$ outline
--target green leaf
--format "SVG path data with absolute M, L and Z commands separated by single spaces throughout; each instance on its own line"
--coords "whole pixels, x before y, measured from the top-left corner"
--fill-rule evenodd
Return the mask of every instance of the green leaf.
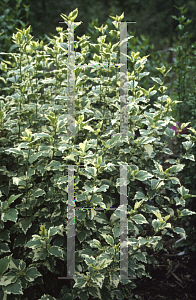
M 84 300 L 89 299 L 89 295 L 88 291 L 80 291 L 79 295 L 78 295 L 81 300 Z M 97 296 L 97 292 L 95 287 L 94 290 L 94 291 L 93 295 L 96 296 Z
M 131 220 L 134 220 L 136 224 L 141 224 L 148 223 L 148 222 L 144 216 L 140 214 L 138 214 L 136 215 L 132 217 L 131 216 Z
M 31 193 L 31 198 L 34 199 L 38 197 L 43 196 L 45 193 L 45 191 L 39 188 L 35 190 L 34 190 L 32 194 Z
M 139 234 L 139 230 L 138 227 L 133 224 L 132 220 L 128 220 L 128 230 L 130 230 L 134 232 L 134 235 L 138 235 Z
M 96 259 L 92 256 L 90 256 L 86 254 L 81 254 L 81 256 L 85 258 L 85 261 L 87 265 L 89 265 L 94 264 L 95 266 L 96 262 Z
M 94 285 L 93 287 L 89 286 L 91 287 L 88 287 L 89 294 L 90 294 L 94 297 L 98 298 L 99 299 L 103 299 L 101 293 L 100 294 L 100 289 Z M 87 298 L 85 299 L 91 299 L 89 298 L 91 297 Z
M 134 81 L 132 80 L 128 82 L 128 88 L 129 86 L 131 91 L 132 91 L 137 87 L 138 83 L 138 81 Z
M 25 276 L 24 276 L 27 281 L 31 282 L 35 281 L 33 280 L 39 276 L 42 276 L 40 272 L 38 271 L 36 267 L 32 266 L 29 266 L 26 271 Z
M 147 243 L 148 242 L 145 238 L 141 237 L 138 237 L 139 245 L 140 246 L 141 246 Z
M 85 129 L 94 133 L 95 132 L 93 128 L 91 126 L 87 125 L 86 125 L 82 128 Z
M 153 81 L 161 85 L 163 85 L 163 83 L 160 78 L 156 77 L 157 78 L 153 77 L 150 77 Z
M 189 141 L 185 141 L 187 142 L 182 142 L 183 146 L 186 150 L 186 151 L 193 147 L 194 146 L 193 142 Z M 182 125 L 181 128 L 182 130 Z
M 128 242 L 127 244 L 133 246 L 135 246 L 135 248 L 138 244 L 138 240 L 134 238 L 130 238 L 129 237 Z
M 124 295 L 124 294 L 121 290 L 117 289 L 118 290 L 115 290 L 111 293 L 116 296 L 116 299 L 121 300 L 123 300 L 125 298 Z M 135 276 L 135 273 L 132 275 Z M 105 299 L 107 298 L 103 299 L 103 300 L 107 300 Z
M 53 171 L 59 170 L 60 164 L 60 162 L 58 161 L 52 160 L 45 168 L 48 170 L 55 170 Z
M 168 155 L 172 155 L 174 153 L 168 148 L 163 148 L 163 152 Z M 169 160 L 168 159 L 168 161 L 169 161 Z
M 183 169 L 185 165 L 186 164 L 179 164 L 175 165 L 165 170 L 166 175 L 168 172 L 172 173 L 176 172 L 180 172 L 182 169 L 183 171 Z
M 7 252 L 11 252 L 9 246 L 8 248 L 8 244 L 4 242 L 2 242 L 4 243 L 0 242 L 0 255 L 1 255 Z
M 136 199 L 144 199 L 146 202 L 148 199 L 143 192 L 139 191 L 137 191 L 134 197 L 134 201 Z
M 114 240 L 112 236 L 104 234 L 101 234 L 104 238 L 107 243 L 112 246 L 114 246 Z
M 163 75 L 166 70 L 165 66 L 164 65 L 160 68 L 154 67 L 161 72 Z
M 1 79 L 4 83 L 5 85 L 7 81 L 6 82 L 5 78 L 0 76 L 0 81 Z
M 150 213 L 156 212 L 160 213 L 159 209 L 157 207 L 149 205 L 146 205 L 146 209 L 147 208 L 149 212 L 152 212 Z
M 161 216 L 160 212 L 153 211 L 154 214 L 156 215 L 160 222 L 164 221 L 163 220 Z
M 112 233 L 113 231 L 114 238 L 116 238 L 120 236 L 120 226 L 112 228 Z
M 189 191 L 189 189 L 187 189 L 183 186 L 179 187 L 177 190 L 181 195 L 183 198 L 187 195 L 188 195 Z
M 187 209 L 183 209 L 181 212 L 182 216 L 184 216 L 196 214 L 196 212 L 191 211 Z
M 8 294 L 18 294 L 16 295 L 20 294 L 21 295 L 22 293 L 23 295 L 21 282 L 18 278 L 17 281 L 9 285 L 2 288 L 5 293 Z
M 35 173 L 35 169 L 33 168 L 29 168 L 25 175 L 26 175 L 26 179 L 31 179 L 32 175 L 36 174 Z
M 175 134 L 174 130 L 173 130 L 169 128 L 167 128 L 166 131 L 166 135 L 170 137 L 171 138 L 172 138 L 176 135 Z
M 144 181 L 148 179 L 153 177 L 153 175 L 152 175 L 146 171 L 138 171 L 135 176 L 136 179 L 142 181 Z
M 170 177 L 172 183 L 176 185 L 178 184 L 179 186 L 181 184 L 178 178 L 176 177 Z M 185 197 L 186 197 L 186 196 L 185 195 Z
M 158 173 L 157 171 L 155 172 L 160 174 L 160 175 L 164 175 L 163 168 L 162 167 L 157 161 L 153 160 L 154 163 L 156 168 L 158 171 Z
M 18 211 L 16 209 L 12 208 L 7 211 L 8 212 L 2 213 L 1 218 L 2 221 L 7 222 L 9 220 L 15 222 L 16 222 L 16 221 L 18 217 Z
M 159 243 L 157 242 L 161 240 L 161 237 L 159 236 L 153 236 L 155 237 L 151 237 L 148 241 L 149 244 L 155 245 L 157 243 Z M 153 220 L 156 221 L 158 220 Z
M 183 155 L 182 158 L 188 159 L 192 161 L 195 161 L 195 158 L 193 154 L 185 154 L 187 155 Z
M 90 146 L 87 145 L 87 141 L 86 139 L 83 143 L 79 143 L 79 146 L 83 153 L 84 153 L 88 150 Z
M 186 238 L 186 233 L 184 229 L 179 227 L 175 227 L 174 229 L 173 227 L 173 231 L 178 234 L 180 234 L 185 240 Z
M 147 263 L 146 256 L 143 254 L 145 253 L 139 252 L 134 255 L 138 261 L 143 261 L 141 262 Z
M 80 288 L 80 289 L 85 287 L 87 283 L 86 280 L 87 279 L 80 278 L 78 279 L 76 279 L 76 281 L 73 287 L 74 288 Z
M 141 59 L 136 61 L 135 66 L 135 68 L 136 72 L 139 68 L 143 69 L 145 63 L 147 62 L 147 57 L 146 59 L 145 57 Z
M 153 151 L 153 147 L 149 144 L 146 144 L 145 146 L 144 144 L 144 147 L 147 152 L 149 156 L 150 158 Z
M 16 248 L 16 247 L 24 245 L 26 241 L 25 238 L 26 240 L 26 236 L 23 234 L 18 234 L 14 241 L 14 248 Z
M 24 219 L 20 218 L 19 223 L 20 228 L 22 229 L 25 235 L 26 235 L 27 230 L 32 226 L 32 217 L 33 216 L 29 217 L 26 219 Z
M 87 243 L 89 243 L 91 248 L 95 248 L 102 249 L 102 248 L 101 244 L 98 240 L 94 239 L 91 241 L 87 241 Z
M 115 286 L 115 288 L 117 288 L 119 284 L 119 280 L 120 281 L 118 272 L 111 272 L 110 277 L 109 275 L 110 279 L 110 284 Z
M 64 236 L 63 231 L 63 224 L 61 224 L 61 225 L 53 227 L 50 227 L 48 232 L 48 236 L 50 237 L 56 235 L 57 233 L 62 236 Z
M 109 187 L 109 185 L 103 185 L 99 188 L 98 188 L 96 192 L 106 192 Z
M 142 72 L 144 73 L 139 73 L 139 80 L 145 76 L 146 76 L 150 74 L 150 72 Z
M 78 202 L 82 201 L 86 201 L 86 197 L 85 193 L 83 193 L 76 196 L 76 201 Z
M 108 225 L 108 222 L 106 214 L 101 212 L 97 212 L 96 216 L 94 218 L 95 221 L 99 223 Z
M 178 205 L 185 206 L 186 203 L 184 199 L 180 198 L 180 199 L 177 197 L 174 198 L 174 199 L 176 202 L 177 207 Z
M 161 225 L 159 220 L 153 220 L 152 223 L 152 225 L 156 233 L 158 231 Z
M 34 261 L 40 261 L 38 260 L 44 261 L 48 255 L 48 252 L 46 252 L 46 249 L 39 248 L 34 250 L 33 251 L 33 255 L 34 253 L 33 260 Z M 50 271 L 52 272 L 51 269 Z
M 35 153 L 29 156 L 29 162 L 31 165 L 34 161 L 38 160 L 36 159 L 42 155 L 42 152 L 37 152 L 39 153 Z
M 71 12 L 68 16 L 68 19 L 73 22 L 74 22 L 74 21 L 76 18 L 78 14 L 78 8 L 77 8 Z
M 24 246 L 26 247 L 33 248 L 31 249 L 36 249 L 42 246 L 43 244 L 43 243 L 39 238 L 39 236 L 34 236 L 32 240 L 28 241 L 26 245 Z
M 82 231 L 78 233 L 77 232 L 77 237 L 81 244 L 85 239 L 86 237 L 86 234 Z
M 75 211 L 75 216 L 77 216 L 77 219 L 81 221 L 85 219 L 86 215 L 86 211 L 78 210 Z
M 19 81 L 17 80 L 21 77 L 18 75 L 14 75 L 16 76 L 13 76 L 9 78 L 6 79 L 10 81 L 13 83 L 15 83 Z
M 70 160 L 76 162 L 75 157 L 74 159 L 74 154 L 71 154 L 67 156 L 63 159 L 68 160 Z
M 63 177 L 59 177 L 58 180 L 57 184 L 61 187 L 61 185 L 65 184 L 63 185 L 67 184 L 68 185 L 68 176 L 61 176 Z M 68 186 L 66 187 L 68 188 Z M 68 191 L 68 189 L 66 190 Z
M 11 285 L 11 284 L 16 282 L 17 280 L 17 278 L 15 274 L 13 273 L 15 272 L 10 271 L 9 272 L 5 274 L 5 275 L 1 277 L 0 286 L 6 286 Z
M 46 230 L 45 225 L 41 224 L 40 226 L 40 230 L 39 233 L 41 237 L 46 237 L 47 235 L 47 228 Z
M 52 255 L 53 255 L 61 259 L 62 261 L 64 258 L 63 251 L 60 247 L 56 246 L 52 246 L 52 247 L 48 249 L 48 252 Z
M 59 43 L 60 47 L 64 50 L 67 51 L 68 48 L 68 44 L 66 43 Z M 57 98 L 57 97 L 56 96 L 56 98 Z
M 17 185 L 17 186 L 21 185 L 19 186 L 26 186 L 26 181 L 24 181 L 22 177 L 13 177 L 13 184 Z
M 8 269 L 9 265 L 11 258 L 12 260 L 11 254 L 10 256 L 6 256 L 6 257 L 0 259 L 0 278 Z
M 134 210 L 137 210 L 142 204 L 145 200 L 140 200 L 142 201 L 137 202 L 139 201 L 136 201 L 134 206 Z
M 49 140 L 50 136 L 51 135 L 41 132 L 43 133 L 35 133 L 31 135 L 34 137 L 34 141 L 45 138 L 48 138 Z
M 167 222 L 167 221 L 170 217 L 170 215 L 168 215 L 164 217 L 164 221 Z
M 111 255 L 105 254 L 100 254 L 98 257 L 98 261 L 97 265 L 100 269 L 104 269 L 105 268 L 109 265 L 110 265 L 113 260 L 112 259 L 110 256 Z
M 18 270 L 24 271 L 26 268 L 26 264 L 23 260 L 17 259 L 12 259 L 10 263 L 10 268 L 15 271 Z
M 102 288 L 103 282 L 105 278 L 104 275 L 100 274 L 92 274 L 91 277 L 92 281 L 97 285 L 98 285 L 101 290 Z
M 96 205 L 102 202 L 103 201 L 103 197 L 100 195 L 94 194 L 96 195 L 93 195 L 91 199 L 92 203 Z
M 99 156 L 97 159 L 97 165 L 98 163 L 99 167 L 102 162 L 102 156 Z
M 17 198 L 18 198 L 23 194 L 19 194 L 17 195 L 11 195 L 8 200 L 8 205 L 9 205 L 14 202 Z

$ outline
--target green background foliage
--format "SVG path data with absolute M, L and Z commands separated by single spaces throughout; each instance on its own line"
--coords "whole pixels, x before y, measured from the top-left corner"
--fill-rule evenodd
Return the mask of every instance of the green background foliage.
M 171 25 L 171 15 L 177 15 L 178 11 L 173 5 L 177 5 L 179 7 L 184 5 L 188 8 L 187 17 L 192 20 L 192 23 L 190 29 L 194 36 L 192 42 L 196 40 L 196 25 L 195 21 L 196 17 L 196 12 L 195 1 L 186 1 L 182 0 L 174 1 L 151 0 L 147 1 L 136 1 L 138 0 L 121 1 L 117 0 L 113 1 L 94 1 L 92 6 L 92 2 L 88 0 L 80 1 L 57 1 L 51 0 L 39 1 L 35 6 L 34 2 L 29 0 L 28 4 L 30 5 L 30 23 L 33 29 L 33 34 L 36 38 L 40 36 L 44 37 L 44 34 L 49 35 L 50 32 L 55 35 L 55 28 L 60 20 L 58 16 L 62 13 L 67 14 L 77 6 L 79 11 L 78 16 L 78 21 L 84 21 L 84 23 L 76 29 L 76 37 L 82 35 L 87 32 L 89 25 L 94 19 L 98 19 L 99 26 L 106 23 L 109 15 L 120 15 L 124 12 L 125 16 L 124 21 L 136 21 L 136 24 L 129 24 L 128 27 L 129 31 L 135 31 L 134 36 L 138 38 L 141 34 L 150 38 L 150 43 L 154 44 L 156 50 L 168 47 L 170 38 L 171 30 L 174 40 L 176 36 L 175 29 L 178 23 L 173 19 L 173 25 Z

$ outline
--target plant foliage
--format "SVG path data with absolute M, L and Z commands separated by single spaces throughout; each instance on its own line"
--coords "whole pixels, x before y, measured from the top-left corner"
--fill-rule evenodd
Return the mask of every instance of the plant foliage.
M 163 80 L 169 71 L 163 66 L 157 69 L 163 78 L 151 77 L 160 88 L 155 89 L 155 85 L 147 89 L 140 85 L 141 78 L 149 75 L 144 71 L 149 55 L 141 57 L 139 52 L 132 51 L 127 57 L 129 63 L 127 111 L 128 111 L 128 136 L 119 135 L 120 81 L 118 71 L 114 64 L 118 64 L 120 40 L 115 44 L 107 43 L 103 26 L 97 29 L 100 34 L 95 45 L 91 43 L 88 36 L 83 35 L 76 44 L 76 50 L 80 45 L 82 52 L 76 52 L 75 77 L 75 136 L 68 136 L 67 95 L 67 66 L 68 45 L 64 40 L 71 33 L 58 26 L 58 36 L 54 37 L 49 45 L 33 41 L 29 27 L 13 34 L 13 40 L 20 52 L 11 55 L 14 62 L 10 63 L 8 59 L 1 62 L 1 68 L 6 74 L 6 78 L 2 79 L 5 85 L 0 101 L 0 175 L 0 245 L 0 299 L 30 299 L 55 299 L 59 300 L 70 299 L 123 299 L 130 296 L 130 290 L 135 288 L 134 280 L 126 279 L 121 280 L 119 276 L 119 254 L 120 212 L 126 209 L 128 220 L 128 276 L 138 278 L 151 277 L 145 270 L 145 265 L 154 263 L 153 254 L 158 251 L 166 251 L 163 246 L 163 238 L 166 234 L 172 237 L 179 234 L 186 239 L 185 229 L 176 226 L 177 219 L 196 213 L 184 208 L 187 198 L 194 197 L 177 177 L 184 167 L 178 160 L 170 160 L 171 166 L 164 171 L 155 155 L 162 152 L 171 155 L 172 152 L 163 141 L 166 137 L 174 137 L 174 131 L 168 127 L 175 125 L 173 117 L 168 117 L 168 113 L 176 102 L 167 95 Z M 58 276 L 67 276 L 67 265 L 68 175 L 68 165 L 75 165 L 74 189 L 75 206 L 84 208 L 75 212 L 75 272 L 79 279 L 73 279 L 61 286 Z M 120 170 L 121 166 L 127 167 L 128 207 L 120 207 Z M 190 132 L 183 135 L 186 160 L 194 160 L 194 156 L 189 153 L 193 145 Z M 120 23 L 123 19 L 123 15 L 112 17 L 114 28 L 109 35 L 119 38 L 120 33 Z M 63 20 L 73 22 L 77 16 L 77 8 L 67 16 L 62 14 Z M 90 62 L 93 66 L 84 67 L 86 57 L 91 48 L 95 55 Z M 153 95 L 157 97 L 155 102 L 149 107 L 150 100 Z M 170 197 L 162 195 L 163 188 L 170 193 Z M 52 65 L 56 66 L 52 77 L 49 69 Z M 135 139 L 135 133 L 138 129 L 140 135 Z M 106 210 L 112 207 L 119 209 L 114 211 Z M 102 212 L 94 208 L 104 208 Z M 86 84 L 90 80 L 92 84 Z

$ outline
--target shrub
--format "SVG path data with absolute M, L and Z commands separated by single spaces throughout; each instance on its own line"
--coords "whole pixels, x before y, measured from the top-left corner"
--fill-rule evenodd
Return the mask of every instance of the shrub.
M 175 80 L 172 81 L 172 87 L 175 91 L 169 96 L 173 99 L 177 99 L 178 103 L 173 108 L 172 115 L 178 123 L 185 123 L 190 125 L 189 132 L 193 132 L 195 135 L 196 123 L 195 99 L 196 95 L 195 88 L 195 69 L 196 71 L 195 58 L 196 53 L 195 46 L 196 44 L 191 44 L 190 40 L 192 36 L 189 32 L 188 27 L 192 21 L 186 18 L 185 15 L 188 9 L 184 6 L 178 8 L 180 15 L 172 17 L 179 22 L 179 23 L 176 29 L 179 33 L 179 37 L 175 47 L 171 48 L 171 51 L 175 52 L 176 56 L 173 68 L 175 75 Z M 195 180 L 196 178 L 196 164 L 194 158 L 196 154 L 195 136 L 191 136 L 190 142 L 193 145 L 190 151 L 190 160 L 187 160 L 184 149 L 183 143 L 183 139 L 181 135 L 182 131 L 176 138 L 176 142 L 175 149 L 178 149 L 181 153 L 180 163 L 184 163 L 185 167 L 183 171 L 182 178 L 184 185 L 190 190 L 190 194 L 195 194 L 196 190 Z M 181 245 L 186 254 L 188 253 L 191 260 L 195 260 L 196 239 L 195 216 L 191 218 L 188 216 L 184 216 L 182 220 L 189 223 L 186 229 L 187 234 L 187 238 Z M 186 207 L 192 211 L 196 211 L 196 205 L 194 199 L 190 198 L 186 198 Z
M 0 211 L 1 215 L 0 228 L 1 249 L 0 256 L 0 298 L 15 299 L 42 299 L 115 299 L 123 299 L 130 296 L 130 290 L 136 287 L 133 280 L 119 278 L 119 247 L 126 249 L 126 245 L 119 242 L 119 235 L 127 237 L 127 228 L 120 228 L 123 214 L 125 224 L 128 216 L 128 276 L 132 278 L 152 277 L 145 270 L 145 264 L 155 264 L 154 252 L 167 251 L 163 246 L 164 236 L 186 235 L 185 230 L 176 226 L 179 218 L 196 213 L 184 208 L 187 197 L 194 197 L 180 182 L 176 175 L 185 167 L 176 160 L 169 160 L 172 166 L 164 171 L 155 156 L 162 152 L 172 154 L 163 140 L 167 137 L 173 138 L 175 132 L 167 126 L 175 125 L 174 118 L 166 116 L 174 103 L 165 93 L 166 89 L 162 80 L 154 79 L 160 86 L 156 91 L 153 86 L 147 90 L 139 85 L 141 78 L 149 75 L 143 72 L 148 56 L 140 57 L 140 53 L 132 51 L 128 59 L 131 63 L 131 69 L 128 73 L 128 97 L 127 102 L 128 134 L 124 136 L 119 133 L 119 108 L 122 104 L 120 95 L 121 83 L 114 63 L 118 63 L 118 48 L 120 41 L 115 45 L 107 44 L 103 26 L 97 29 L 103 34 L 97 39 L 98 43 L 93 45 L 85 34 L 75 46 L 81 46 L 81 53 L 76 53 L 75 77 L 75 135 L 69 133 L 73 130 L 74 126 L 65 127 L 69 121 L 67 114 L 67 85 L 70 79 L 66 77 L 67 70 L 66 55 L 71 53 L 63 39 L 69 32 L 57 27 L 58 35 L 51 40 L 53 47 L 32 41 L 29 27 L 14 34 L 13 39 L 21 52 L 14 54 L 15 64 L 10 66 L 5 62 L 1 62 L 1 67 L 6 73 L 5 86 L 9 80 L 12 85 L 3 89 L 9 94 L 1 97 L 0 121 L 1 126 L 0 153 L 1 164 L 0 195 Z M 69 228 L 67 222 L 68 192 L 67 188 L 68 165 L 75 165 L 74 191 L 76 205 L 83 208 L 75 211 L 76 220 L 75 227 L 75 273 L 79 278 L 70 280 L 62 287 L 58 276 L 67 276 L 67 235 Z M 90 47 L 96 48 L 100 55 L 95 54 L 92 63 L 97 64 L 96 68 L 83 70 L 83 65 Z M 120 37 L 120 23 L 123 19 L 123 15 L 112 17 L 115 28 L 109 35 Z M 193 159 L 189 154 L 192 146 L 190 133 L 183 136 L 187 159 Z M 77 9 L 68 16 L 62 15 L 64 20 L 73 22 L 77 16 Z M 53 78 L 42 70 L 48 69 L 53 63 L 56 67 Z M 157 94 L 157 98 L 153 108 L 148 109 L 151 96 Z M 127 205 L 120 205 L 120 195 L 127 197 Z M 164 78 L 167 74 L 166 67 L 157 68 Z M 172 194 L 169 198 L 162 194 L 163 188 Z M 91 79 L 96 84 L 92 88 L 85 83 Z M 113 65 L 104 68 L 97 63 L 112 63 Z M 97 76 L 92 79 L 89 74 L 97 71 Z M 134 139 L 137 129 L 141 135 Z M 114 212 L 106 209 L 117 208 Z M 144 125 L 147 129 L 140 129 Z

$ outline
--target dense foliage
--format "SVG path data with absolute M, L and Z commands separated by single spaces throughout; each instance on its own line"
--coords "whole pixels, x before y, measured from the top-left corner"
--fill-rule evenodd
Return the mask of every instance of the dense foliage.
M 191 34 L 189 28 L 192 21 L 186 18 L 184 14 L 187 12 L 187 8 L 183 7 L 177 8 L 180 12 L 180 17 L 173 16 L 179 23 L 176 30 L 179 34 L 179 41 L 177 46 L 171 49 L 175 54 L 176 57 L 173 68 L 174 74 L 174 79 L 172 82 L 171 87 L 173 90 L 171 98 L 180 101 L 173 107 L 172 115 L 180 124 L 189 122 L 194 129 L 190 129 L 195 135 L 196 123 L 196 112 L 195 105 L 196 93 L 195 89 L 196 77 L 196 66 L 195 62 L 196 54 L 196 43 L 191 43 L 192 32 Z M 196 257 L 196 229 L 195 225 L 196 219 L 195 215 L 190 219 L 187 217 L 183 217 L 183 220 L 190 221 L 186 231 L 187 233 L 187 239 L 181 246 L 190 256 L 193 261 Z M 180 161 L 185 163 L 185 166 L 182 177 L 183 182 L 190 191 L 191 195 L 196 193 L 196 186 L 195 182 L 196 178 L 196 165 L 195 161 L 188 161 L 185 157 Z M 196 212 L 196 202 L 191 198 L 186 199 L 186 207 Z M 184 149 L 182 146 L 182 138 L 179 131 L 176 147 L 180 153 L 184 153 Z M 194 144 L 191 150 L 190 154 L 196 156 L 196 148 Z
M 195 197 L 177 177 L 186 164 L 180 163 L 180 159 L 196 161 L 191 151 L 195 141 L 195 130 L 189 126 L 188 133 L 181 135 L 184 152 L 179 159 L 169 159 L 171 166 L 164 171 L 157 156 L 162 152 L 171 155 L 172 151 L 168 148 L 166 137 L 174 137 L 176 132 L 169 127 L 176 125 L 175 119 L 168 115 L 175 103 L 166 93 L 165 78 L 169 72 L 164 65 L 156 67 L 161 77 L 150 77 L 155 85 L 147 88 L 143 80 L 149 76 L 149 72 L 144 71 L 149 56 L 141 56 L 139 51 L 128 54 L 128 93 L 127 104 L 129 129 L 127 137 L 119 134 L 120 78 L 115 64 L 119 63 L 120 29 L 119 22 L 123 20 L 124 14 L 112 18 L 114 29 L 105 34 L 107 27 L 95 28 L 101 34 L 95 43 L 89 42 L 89 36 L 83 35 L 76 43 L 76 49 L 81 48 L 81 52 L 76 52 L 75 67 L 75 110 L 76 136 L 68 136 L 67 115 L 68 87 L 67 66 L 68 44 L 64 41 L 69 31 L 57 26 L 58 36 L 53 37 L 49 45 L 34 40 L 30 33 L 31 28 L 20 30 L 12 36 L 20 52 L 9 54 L 7 60 L 1 63 L 1 68 L 7 76 L 1 78 L 5 85 L 0 101 L 0 200 L 0 250 L 0 299 L 30 299 L 58 299 L 109 299 L 129 297 L 131 289 L 135 287 L 134 280 L 127 279 L 119 280 L 119 230 L 120 212 L 126 212 L 128 219 L 128 275 L 135 278 L 150 277 L 145 271 L 145 264 L 155 264 L 154 252 L 167 251 L 163 246 L 164 236 L 172 237 L 178 234 L 186 238 L 185 230 L 177 226 L 178 220 L 196 213 L 184 208 L 187 198 Z M 58 277 L 67 275 L 67 233 L 68 181 L 68 165 L 75 165 L 74 173 L 75 206 L 85 208 L 75 211 L 76 275 L 81 278 L 63 282 Z M 127 170 L 128 206 L 119 206 L 122 182 L 120 175 L 121 168 Z M 74 21 L 78 13 L 77 8 L 67 16 L 62 14 L 64 20 Z M 94 53 L 89 62 L 94 66 L 83 67 L 89 52 Z M 116 43 L 106 42 L 107 38 L 116 39 Z M 56 67 L 51 76 L 49 70 L 52 65 Z M 99 207 L 104 208 L 103 213 L 94 209 Z M 181 123 L 182 130 L 190 124 Z M 119 208 L 114 212 L 106 208 Z M 127 43 L 131 36 L 120 43 Z M 149 103 L 152 97 L 156 99 Z M 168 191 L 167 197 L 163 191 Z

